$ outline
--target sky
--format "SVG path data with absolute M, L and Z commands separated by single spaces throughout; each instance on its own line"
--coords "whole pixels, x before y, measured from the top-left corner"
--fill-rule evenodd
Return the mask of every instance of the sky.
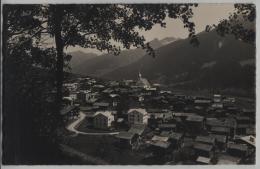
M 221 20 L 227 18 L 228 18 L 229 14 L 233 12 L 234 10 L 234 4 L 228 3 L 222 4 L 224 3 L 212 3 L 210 4 L 199 4 L 199 6 L 193 9 L 193 13 L 194 13 L 192 20 L 195 24 L 195 29 L 197 34 L 198 33 L 204 31 L 207 24 L 208 25 L 216 24 Z M 144 38 L 145 36 L 147 42 L 148 42 L 156 38 L 158 39 L 162 39 L 166 37 L 185 38 L 187 38 L 188 34 L 188 30 L 183 28 L 183 23 L 179 20 L 175 20 L 168 18 L 166 20 L 166 28 L 162 28 L 158 25 L 154 26 L 151 30 L 147 31 L 140 31 L 140 34 L 144 35 Z M 88 53 L 91 52 L 98 54 L 102 54 L 102 53 L 94 49 L 86 49 L 82 48 L 75 46 L 77 47 L 69 47 L 66 52 L 80 51 Z

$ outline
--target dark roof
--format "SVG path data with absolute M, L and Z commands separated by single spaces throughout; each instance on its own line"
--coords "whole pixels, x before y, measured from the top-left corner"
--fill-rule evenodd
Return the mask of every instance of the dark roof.
M 115 136 L 117 137 L 117 138 L 130 140 L 131 139 L 134 137 L 135 133 L 127 132 L 119 132 L 119 134 Z
M 226 143 L 227 139 L 227 136 L 223 135 L 211 134 L 209 135 L 214 138 L 215 138 L 217 142 L 224 143 Z
M 196 142 L 207 143 L 214 144 L 215 140 L 215 138 L 208 136 L 197 136 L 195 140 Z
M 176 128 L 176 124 L 160 124 L 159 123 L 158 128 Z
M 77 107 L 73 105 L 74 106 L 68 106 L 63 108 L 60 112 L 61 115 L 64 115 L 68 113 Z
M 193 148 L 199 150 L 208 151 L 208 152 L 212 150 L 213 148 L 213 146 L 208 144 L 198 143 L 194 143 Z
M 95 106 L 108 107 L 109 105 L 109 103 L 103 102 L 97 102 L 92 105 Z
M 204 117 L 196 115 L 191 115 L 193 116 L 188 116 L 186 119 L 186 121 L 198 122 L 202 122 L 204 119 Z
M 211 128 L 211 131 L 216 132 L 220 132 L 229 133 L 230 132 L 230 128 L 227 127 L 215 126 Z
M 196 160 L 196 162 L 207 164 L 211 163 L 210 162 L 210 158 L 205 157 L 201 156 L 199 156 Z
M 181 133 L 171 132 L 169 136 L 169 138 L 176 140 L 178 140 L 182 138 L 183 137 L 183 133 Z
M 243 144 L 242 144 L 228 143 L 227 146 L 228 149 L 234 149 L 242 151 L 247 151 L 247 147 L 248 149 L 247 145 Z
M 159 141 L 151 141 L 150 144 L 154 146 L 159 147 L 166 149 L 170 146 L 170 143 L 169 142 Z
M 136 124 L 132 125 L 128 132 L 135 133 L 139 135 L 143 134 L 143 133 L 145 130 L 145 125 L 143 124 Z

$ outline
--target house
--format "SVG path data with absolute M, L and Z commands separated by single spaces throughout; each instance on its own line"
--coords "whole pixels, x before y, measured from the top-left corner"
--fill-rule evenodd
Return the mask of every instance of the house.
M 213 126 L 210 131 L 212 132 L 210 133 L 223 135 L 230 136 L 230 128 L 223 126 Z
M 218 155 L 218 159 L 217 166 L 218 164 L 223 165 L 235 165 L 240 163 L 241 159 L 241 158 L 236 157 L 224 154 L 220 154 Z
M 176 131 L 176 124 L 170 123 L 172 124 L 166 123 L 162 123 L 164 124 L 158 124 L 158 128 L 162 131 Z
M 172 144 L 174 148 L 180 148 L 183 142 L 183 133 L 179 133 L 173 132 L 164 131 L 160 133 L 160 136 L 167 137 L 169 137 L 169 140 Z
M 93 124 L 93 125 L 95 128 L 104 129 L 108 129 L 112 127 L 112 122 L 114 122 L 114 116 L 111 111 L 100 111 L 96 113 L 94 117 Z
M 197 99 L 195 100 L 194 101 L 194 105 L 199 106 L 204 106 L 202 107 L 206 106 L 209 106 L 211 102 L 211 100 Z
M 214 147 L 216 140 L 214 137 L 206 136 L 198 136 L 195 138 L 195 142 L 197 142 L 205 144 L 213 145 Z
M 232 155 L 233 156 L 242 158 L 246 156 L 247 155 L 247 151 L 248 149 L 247 145 L 243 144 L 238 144 L 230 142 L 227 145 L 227 150 L 228 154 Z
M 75 119 L 78 118 L 79 114 L 79 109 L 78 107 L 73 105 L 74 106 L 69 106 L 71 105 L 64 107 L 60 112 L 61 116 L 62 116 L 64 121 L 67 122 L 69 120 Z
M 128 112 L 128 121 L 129 125 L 138 124 L 148 124 L 148 114 L 146 110 L 141 108 L 136 108 L 138 109 L 129 109 Z
M 225 135 L 210 134 L 210 137 L 212 137 L 216 139 L 216 145 L 220 150 L 224 150 L 226 147 L 227 140 L 227 136 Z
M 170 139 L 168 137 L 156 136 L 157 135 L 153 136 L 151 140 L 147 142 L 150 146 L 150 148 L 154 154 L 155 156 L 159 156 L 161 157 L 167 153 L 171 152 L 172 151 L 171 148 L 171 144 L 168 140 Z
M 197 156 L 204 156 L 202 157 L 212 158 L 214 155 L 214 147 L 212 145 L 200 143 L 194 143 L 193 147 Z
M 219 94 L 214 94 L 213 97 L 213 102 L 216 103 L 220 103 L 222 100 L 222 96 Z
M 196 159 L 196 163 L 202 165 L 206 165 L 210 164 L 211 159 L 206 157 L 200 156 Z
M 192 116 L 188 116 L 186 119 L 185 124 L 186 122 L 186 130 L 192 134 L 196 135 L 200 133 L 203 130 L 204 126 L 204 118 L 203 116 L 193 115 Z
M 138 136 L 142 136 L 145 132 L 146 129 L 146 125 L 142 124 L 133 124 L 129 130 L 127 131 L 129 132 L 137 134 Z
M 99 109 L 107 110 L 108 106 L 109 108 L 109 103 L 107 102 L 96 102 L 92 105 L 95 106 L 99 107 Z
M 183 140 L 181 147 L 183 148 L 188 147 L 193 147 L 194 143 L 195 143 L 193 139 L 189 137 L 184 137 Z
M 117 134 L 116 137 L 117 138 L 119 139 L 119 146 L 122 147 L 132 148 L 134 144 L 136 144 L 138 140 L 138 134 L 129 132 L 122 131 L 124 132 L 119 132 L 118 136 Z

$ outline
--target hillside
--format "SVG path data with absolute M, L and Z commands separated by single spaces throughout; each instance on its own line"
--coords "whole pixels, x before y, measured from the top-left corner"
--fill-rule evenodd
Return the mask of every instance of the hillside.
M 103 75 L 103 78 L 119 80 L 124 79 L 136 79 L 139 71 L 146 77 L 153 82 L 161 83 L 175 86 L 179 83 L 193 87 L 214 87 L 218 88 L 229 87 L 241 87 L 250 88 L 254 85 L 255 55 L 255 47 L 249 44 L 237 40 L 231 36 L 221 37 L 215 32 L 213 31 L 208 33 L 204 32 L 200 33 L 198 36 L 200 43 L 199 47 L 194 47 L 190 44 L 188 39 L 175 41 L 157 49 L 155 58 L 145 54 L 145 56 L 133 63 L 109 73 Z M 251 62 L 251 64 L 245 64 L 243 63 Z
M 97 56 L 96 54 L 92 53 L 85 53 L 81 51 L 77 51 L 73 52 L 67 53 L 72 56 L 71 61 L 70 59 L 70 64 L 71 68 L 74 68 L 80 65 L 81 63 L 93 58 Z
M 80 55 L 79 54 L 80 57 L 77 56 L 78 52 L 72 55 L 79 59 L 71 63 L 72 71 L 74 73 L 99 77 L 104 75 L 117 69 L 121 67 L 124 67 L 140 59 L 146 54 L 145 50 L 138 48 L 140 49 L 137 49 L 123 50 L 120 54 L 116 56 L 112 54 L 105 54 L 87 59 L 86 59 Z M 169 43 L 176 40 L 175 38 L 168 38 L 162 40 L 162 44 L 161 41 L 157 39 L 151 40 L 150 45 L 155 49 L 156 49 L 162 46 L 167 43 Z M 89 54 L 84 54 L 88 57 L 85 58 L 89 58 Z

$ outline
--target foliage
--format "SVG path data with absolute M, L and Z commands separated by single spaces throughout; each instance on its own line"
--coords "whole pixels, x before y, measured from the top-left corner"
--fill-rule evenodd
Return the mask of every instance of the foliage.
M 206 27 L 206 31 L 210 31 L 214 27 L 219 34 L 219 35 L 224 36 L 228 34 L 232 34 L 233 35 L 238 39 L 251 44 L 255 44 L 255 40 L 256 34 L 255 30 L 256 8 L 254 4 L 234 4 L 235 11 L 231 14 L 230 15 L 228 19 L 224 19 L 220 21 L 218 25 L 208 26 Z

